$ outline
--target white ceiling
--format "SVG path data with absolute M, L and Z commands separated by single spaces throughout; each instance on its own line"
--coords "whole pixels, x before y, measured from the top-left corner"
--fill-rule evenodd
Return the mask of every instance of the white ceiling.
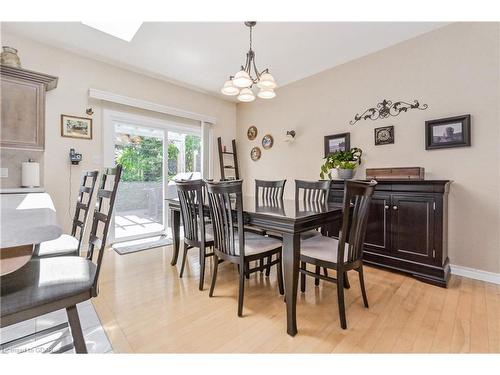
M 76 22 L 17 22 L 2 24 L 2 30 L 20 35 L 97 59 L 145 73 L 186 86 L 218 94 L 221 86 L 230 74 L 234 74 L 244 62 L 249 43 L 248 28 L 241 22 L 184 23 L 178 22 L 145 22 L 130 43 Z M 253 42 L 258 69 L 269 68 L 280 87 L 335 66 L 371 53 L 446 25 L 446 23 L 424 22 L 377 22 L 258 22 L 253 33 Z

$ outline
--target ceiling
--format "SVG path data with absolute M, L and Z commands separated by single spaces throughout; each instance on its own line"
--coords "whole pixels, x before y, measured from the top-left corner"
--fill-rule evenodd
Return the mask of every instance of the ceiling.
M 185 22 L 144 22 L 130 43 L 76 22 L 11 22 L 2 24 L 2 30 L 31 38 L 38 41 L 103 61 L 144 73 L 175 83 L 219 95 L 219 89 L 230 74 L 234 74 L 244 62 L 249 42 L 248 29 L 240 22 Z M 446 23 L 426 22 L 271 22 L 258 22 L 253 33 L 253 42 L 258 70 L 269 68 L 280 87 L 338 65 L 371 53 L 446 25 Z

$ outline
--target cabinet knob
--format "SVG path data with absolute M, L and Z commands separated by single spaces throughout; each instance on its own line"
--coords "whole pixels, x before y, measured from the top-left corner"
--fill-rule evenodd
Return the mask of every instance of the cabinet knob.
M 389 208 L 389 205 L 385 205 L 384 208 L 386 210 L 390 209 Z
M 395 205 L 391 208 L 393 208 L 393 210 L 397 210 L 398 208 L 399 207 Z

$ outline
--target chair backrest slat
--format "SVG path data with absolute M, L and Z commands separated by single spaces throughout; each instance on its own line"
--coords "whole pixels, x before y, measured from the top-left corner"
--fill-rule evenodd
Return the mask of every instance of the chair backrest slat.
M 263 202 L 267 202 L 278 201 L 283 199 L 284 189 L 286 180 L 271 181 L 260 180 L 255 179 L 255 196 L 258 201 Z
M 222 255 L 244 258 L 243 210 L 242 195 L 242 180 L 234 180 L 230 181 L 214 182 L 205 181 L 207 187 L 210 210 L 211 217 L 214 229 L 214 246 L 216 251 Z M 238 235 L 236 235 L 236 225 L 237 227 Z M 237 247 L 240 249 L 238 254 Z
M 85 225 L 87 221 L 88 214 L 93 193 L 99 172 L 96 170 L 94 171 L 87 171 L 82 176 L 73 220 L 72 224 L 71 235 L 78 239 L 78 250 L 79 252 L 85 230 Z M 83 216 L 81 219 L 80 217 L 83 212 Z M 79 233 L 77 235 L 77 228 Z
M 331 181 L 311 181 L 295 180 L 295 201 L 302 201 L 306 205 L 313 203 L 323 204 L 327 203 L 329 198 Z
M 203 180 L 189 180 L 185 181 L 176 181 L 177 190 L 180 204 L 181 212 L 184 228 L 184 237 L 194 245 L 204 242 L 206 238 L 205 227 L 205 223 L 203 214 L 204 194 L 204 184 Z
M 338 256 L 337 260 L 338 264 L 343 264 L 345 255 L 345 244 L 348 243 L 348 247 L 347 262 L 353 262 L 362 258 L 363 252 L 363 247 L 366 231 L 368 219 L 370 201 L 377 183 L 376 182 L 346 181 L 344 191 L 342 228 L 339 234 Z
M 120 180 L 122 171 L 122 167 L 119 163 L 115 168 L 105 168 L 100 181 L 93 217 L 93 221 L 89 239 L 89 245 L 87 255 L 88 260 L 93 261 L 94 255 L 94 250 L 97 249 L 96 273 L 94 279 L 92 287 L 92 295 L 95 297 L 98 293 L 98 279 L 102 263 L 110 223 Z M 106 190 L 106 184 L 111 181 L 111 177 L 113 177 L 111 190 Z M 104 200 L 108 201 L 107 208 L 104 207 Z M 110 191 L 110 194 L 102 194 L 102 191 Z

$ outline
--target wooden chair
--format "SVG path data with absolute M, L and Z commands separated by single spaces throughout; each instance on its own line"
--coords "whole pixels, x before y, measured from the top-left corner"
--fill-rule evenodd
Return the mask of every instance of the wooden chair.
M 214 233 L 214 268 L 209 296 L 212 298 L 216 282 L 219 260 L 224 260 L 238 265 L 240 271 L 239 278 L 238 316 L 242 317 L 243 306 L 245 275 L 259 271 L 261 267 L 250 268 L 250 262 L 260 260 L 276 254 L 278 259 L 271 263 L 277 267 L 279 294 L 284 295 L 282 268 L 281 262 L 282 242 L 275 238 L 266 237 L 255 233 L 244 231 L 243 222 L 242 180 L 236 180 L 217 183 L 207 182 L 208 197 Z
M 286 183 L 286 179 L 284 180 L 271 181 L 265 180 L 261 180 L 255 179 L 255 194 L 256 204 L 267 206 L 274 205 L 279 206 L 280 202 L 282 202 L 284 193 L 284 188 Z M 272 261 L 272 257 L 267 257 L 267 262 L 265 265 L 263 260 L 259 262 L 260 272 L 262 272 L 266 269 L 265 275 L 268 277 L 270 274 L 270 265 Z M 282 235 L 275 233 L 267 233 L 267 234 L 274 237 L 280 238 Z M 266 234 L 265 230 L 262 234 Z
M 343 216 L 342 228 L 339 234 L 339 239 L 323 236 L 316 236 L 301 242 L 300 271 L 301 275 L 301 291 L 305 292 L 305 275 L 337 283 L 339 313 L 341 326 L 343 330 L 347 328 L 344 299 L 344 278 L 349 270 L 354 270 L 358 272 L 364 305 L 368 308 L 368 302 L 364 282 L 362 255 L 369 211 L 369 206 L 376 182 L 346 181 L 346 186 L 344 191 Z M 311 272 L 306 269 L 307 263 L 317 266 L 335 270 L 337 278 L 330 277 Z
M 189 181 L 176 181 L 177 190 L 180 204 L 181 212 L 184 228 L 184 249 L 180 275 L 181 278 L 184 272 L 187 255 L 187 251 L 192 248 L 199 248 L 200 272 L 199 290 L 203 290 L 205 270 L 205 258 L 213 256 L 213 252 L 207 253 L 207 248 L 213 247 L 214 241 L 212 224 L 206 224 L 203 213 L 204 197 L 204 184 L 203 180 L 191 180 Z
M 95 170 L 85 172 L 82 177 L 77 200 L 72 226 L 71 235 L 64 234 L 54 240 L 43 242 L 35 246 L 34 253 L 34 257 L 47 257 L 72 255 L 76 256 L 80 254 L 80 249 L 85 230 L 88 215 L 95 185 L 99 172 Z
M 264 180 L 259 180 L 255 179 L 255 197 L 264 201 L 283 200 L 284 188 L 287 180 L 268 181 Z
M 120 164 L 115 168 L 106 168 L 102 174 L 100 184 L 98 189 L 92 227 L 90 234 L 88 251 L 86 257 L 71 256 L 63 256 L 43 258 L 34 258 L 18 271 L 5 275 L 0 279 L 1 287 L 0 328 L 65 308 L 66 309 L 73 339 L 74 346 L 76 353 L 83 353 L 87 352 L 76 305 L 98 295 L 98 280 L 102 264 L 108 231 L 122 169 Z M 106 189 L 106 184 L 110 179 L 114 175 L 111 191 Z M 105 199 L 110 202 L 105 208 L 103 203 Z

